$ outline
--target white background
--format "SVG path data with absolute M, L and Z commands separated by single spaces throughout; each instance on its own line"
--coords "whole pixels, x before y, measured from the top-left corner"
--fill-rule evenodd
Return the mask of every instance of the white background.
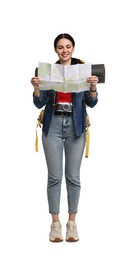
M 0 67 L 0 120 L 1 124 L 0 133 L 0 148 L 1 152 L 0 169 L 0 259 L 28 260 L 57 259 L 79 259 L 82 254 L 83 259 L 94 260 L 100 259 L 105 260 L 131 260 L 131 160 L 130 156 L 131 142 L 130 134 L 131 130 L 130 120 L 131 100 L 130 90 L 131 86 L 131 78 L 130 74 L 131 56 L 130 24 L 131 22 L 129 0 L 119 1 L 90 0 L 72 1 L 48 0 L 26 1 L 6 0 L 0 3 Z M 41 132 L 39 128 L 39 154 L 34 149 L 36 120 L 40 111 L 33 105 L 32 98 L 33 87 L 29 84 L 39 61 L 54 63 L 57 57 L 53 47 L 54 40 L 57 35 L 65 32 L 70 34 L 74 37 L 76 44 L 74 57 L 80 58 L 93 64 L 104 63 L 106 70 L 106 83 L 98 85 L 99 101 L 96 107 L 88 110 L 91 123 L 90 131 L 91 137 L 89 159 L 83 158 L 81 172 L 81 183 L 82 187 L 77 221 L 80 239 L 78 243 L 69 244 L 65 242 L 56 244 L 50 243 L 48 239 L 51 218 L 48 212 L 46 192 L 47 172 L 41 141 Z M 65 237 L 65 227 L 67 220 L 67 206 L 65 184 L 63 179 L 61 202 L 61 220 L 63 227 L 63 236 Z

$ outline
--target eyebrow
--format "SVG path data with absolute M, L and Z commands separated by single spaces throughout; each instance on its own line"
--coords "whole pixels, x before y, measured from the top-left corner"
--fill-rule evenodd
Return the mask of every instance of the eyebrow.
M 67 44 L 66 47 L 70 47 L 71 45 L 72 44 Z M 63 45 L 59 45 L 56 47 L 65 47 Z

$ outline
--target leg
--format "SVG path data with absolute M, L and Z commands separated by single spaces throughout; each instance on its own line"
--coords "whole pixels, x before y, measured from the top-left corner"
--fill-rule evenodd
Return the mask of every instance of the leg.
M 49 208 L 49 212 L 51 213 L 52 217 L 52 221 L 51 228 L 49 236 L 49 240 L 52 242 L 59 242 L 63 241 L 61 224 L 59 218 L 60 195 L 61 191 L 61 186 L 63 171 L 63 145 L 62 124 L 62 119 L 61 117 L 57 117 L 53 114 L 51 124 L 49 131 L 48 136 L 44 134 L 42 135 L 43 147 L 44 148 L 47 165 L 48 171 L 48 177 L 47 192 Z
M 80 137 L 72 136 L 66 138 L 65 143 L 65 173 L 67 189 L 68 201 L 68 211 L 70 215 L 69 216 L 70 219 L 75 219 L 75 215 L 77 212 L 78 205 L 80 193 L 80 187 L 81 189 L 80 180 L 80 168 L 84 150 L 85 146 L 85 133 L 83 133 Z
M 52 223 L 50 227 L 49 240 L 52 242 L 61 242 L 63 241 L 61 224 L 59 218 L 60 195 L 61 191 L 61 187 L 63 168 L 63 141 L 60 137 L 45 136 L 43 133 L 42 137 L 43 145 L 44 148 L 47 165 L 48 170 L 48 174 L 47 195 L 48 199 L 49 211 L 52 216 Z
M 72 136 L 73 137 L 68 137 L 65 141 L 65 153 L 66 157 L 65 166 L 65 171 L 67 190 L 68 200 L 68 204 L 69 218 L 66 227 L 67 228 L 66 235 L 66 241 L 71 242 L 75 242 L 79 240 L 79 239 L 76 222 L 75 222 L 79 199 L 81 186 L 80 185 L 80 168 L 83 154 L 85 145 L 85 133 L 83 133 L 80 137 Z
M 49 206 L 49 212 L 53 215 L 55 215 L 54 219 L 56 219 L 57 221 L 58 215 L 57 217 L 55 216 L 59 214 L 60 196 L 61 190 L 61 186 L 63 170 L 63 139 L 55 136 L 45 135 L 43 132 L 42 136 L 42 140 L 45 154 L 46 162 L 47 162 L 48 174 L 47 193 L 47 194 Z

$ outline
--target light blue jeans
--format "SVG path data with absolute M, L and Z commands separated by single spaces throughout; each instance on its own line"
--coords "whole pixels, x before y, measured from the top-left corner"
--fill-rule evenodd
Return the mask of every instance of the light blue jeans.
M 67 192 L 68 208 L 68 213 L 77 213 L 78 209 L 78 203 L 79 201 L 81 184 L 80 183 L 80 168 L 84 150 L 85 146 L 85 139 L 86 137 L 85 132 L 79 137 L 76 136 L 75 131 L 73 120 L 73 115 L 66 116 L 60 115 L 54 115 L 53 113 L 48 135 L 42 134 L 42 141 L 46 159 L 48 171 L 47 198 L 48 196 L 49 212 L 52 214 L 59 214 L 60 208 L 59 210 L 60 205 L 61 187 L 62 180 L 63 174 L 63 151 L 65 155 L 65 176 Z

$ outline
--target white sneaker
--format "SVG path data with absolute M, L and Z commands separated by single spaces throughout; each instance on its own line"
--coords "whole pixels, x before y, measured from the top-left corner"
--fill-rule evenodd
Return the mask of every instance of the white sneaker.
M 61 227 L 62 229 L 61 224 L 60 222 L 53 222 L 51 225 L 51 230 L 49 236 L 49 240 L 52 242 L 62 242 L 63 240 L 62 234 L 61 231 Z
M 66 226 L 67 230 L 66 235 L 66 241 L 71 242 L 75 242 L 79 240 L 77 229 L 77 227 L 75 221 L 68 221 L 67 225 Z

